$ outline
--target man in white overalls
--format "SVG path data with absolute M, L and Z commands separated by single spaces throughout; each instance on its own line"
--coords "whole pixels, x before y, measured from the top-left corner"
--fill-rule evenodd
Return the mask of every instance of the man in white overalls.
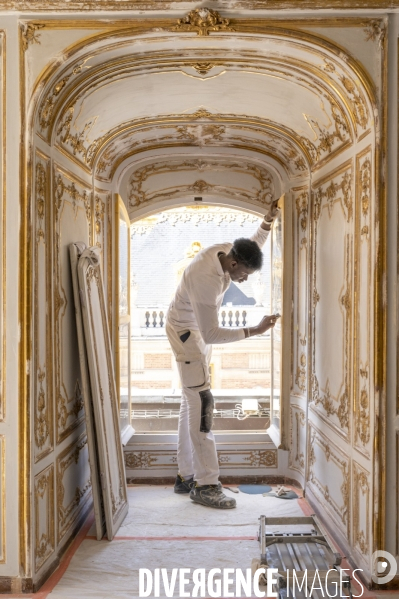
M 257 326 L 237 329 L 219 327 L 218 314 L 224 294 L 232 281 L 240 283 L 247 280 L 248 276 L 261 269 L 263 259 L 262 248 L 269 234 L 273 221 L 279 210 L 275 201 L 256 232 L 251 239 L 239 239 L 232 243 L 217 244 L 201 251 L 186 268 L 169 308 L 166 321 L 166 332 L 176 359 L 182 386 L 182 395 L 179 419 L 177 456 L 179 472 L 174 488 L 175 493 L 189 493 L 192 500 L 203 505 L 223 509 L 235 508 L 236 500 L 226 496 L 219 481 L 219 467 L 214 437 L 211 430 L 213 417 L 214 401 L 210 388 L 209 368 L 212 344 L 229 343 L 263 333 L 274 326 L 278 315 L 265 316 Z

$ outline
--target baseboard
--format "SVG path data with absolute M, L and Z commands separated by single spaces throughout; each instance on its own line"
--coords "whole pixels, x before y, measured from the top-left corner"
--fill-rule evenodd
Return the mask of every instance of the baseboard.
M 73 529 L 69 538 L 61 548 L 57 552 L 53 559 L 40 573 L 37 578 L 33 578 L 33 586 L 31 591 L 22 591 L 25 592 L 38 592 L 43 585 L 59 567 L 64 556 L 67 552 L 74 541 L 77 535 L 84 525 L 93 507 L 92 501 L 78 520 Z
M 373 582 L 371 586 L 372 590 L 388 591 L 397 590 L 399 589 L 399 575 L 396 575 L 392 581 L 388 583 L 383 585 L 379 585 Z
M 290 485 L 302 490 L 301 484 L 295 479 L 279 475 L 245 475 L 247 476 L 220 475 L 220 481 L 224 484 L 277 484 Z M 175 481 L 175 477 L 169 477 L 156 477 L 152 478 L 136 477 L 127 477 L 127 484 L 159 485 L 173 485 Z
M 0 594 L 33 593 L 33 582 L 32 578 L 8 577 L 0 576 Z

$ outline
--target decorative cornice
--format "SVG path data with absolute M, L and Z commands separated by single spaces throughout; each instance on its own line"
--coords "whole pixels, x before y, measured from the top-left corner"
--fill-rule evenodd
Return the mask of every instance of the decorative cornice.
M 41 0 L 0 0 L 0 10 L 36 12 L 43 11 L 69 12 L 73 11 L 87 13 L 94 10 L 99 11 L 114 11 L 141 10 L 156 11 L 174 8 L 180 3 L 186 9 L 190 8 L 190 4 L 194 7 L 196 3 L 183 0 L 174 0 L 174 2 L 166 2 L 162 0 Z M 324 0 L 252 0 L 251 2 L 220 0 L 218 4 L 218 8 L 234 9 L 251 11 L 260 9 L 265 10 L 294 9 L 309 10 L 325 10 L 326 8 L 340 10 L 367 9 L 383 10 L 399 7 L 399 0 L 332 0 L 328 3 Z

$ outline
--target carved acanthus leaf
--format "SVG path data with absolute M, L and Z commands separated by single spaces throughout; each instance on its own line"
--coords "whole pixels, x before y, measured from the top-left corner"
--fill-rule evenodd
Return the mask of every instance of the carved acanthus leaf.
M 40 34 L 37 33 L 38 30 L 43 28 L 44 26 L 43 24 L 33 23 L 26 23 L 21 26 L 22 30 L 22 46 L 24 51 L 26 51 L 30 44 L 40 44 Z
M 200 36 L 207 36 L 212 31 L 226 31 L 233 32 L 235 29 L 230 26 L 230 22 L 228 19 L 222 18 L 218 12 L 202 6 L 191 11 L 183 18 L 178 20 L 176 26 L 171 29 L 174 31 L 191 32 L 195 32 Z

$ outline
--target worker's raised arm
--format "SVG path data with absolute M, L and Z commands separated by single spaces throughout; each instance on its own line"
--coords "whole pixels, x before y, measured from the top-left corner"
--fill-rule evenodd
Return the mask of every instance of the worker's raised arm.
M 255 233 L 251 238 L 251 240 L 256 242 L 261 249 L 266 241 L 268 237 L 272 225 L 274 220 L 279 213 L 280 210 L 278 206 L 278 200 L 272 201 L 272 203 L 267 214 L 264 217 L 262 222 Z

